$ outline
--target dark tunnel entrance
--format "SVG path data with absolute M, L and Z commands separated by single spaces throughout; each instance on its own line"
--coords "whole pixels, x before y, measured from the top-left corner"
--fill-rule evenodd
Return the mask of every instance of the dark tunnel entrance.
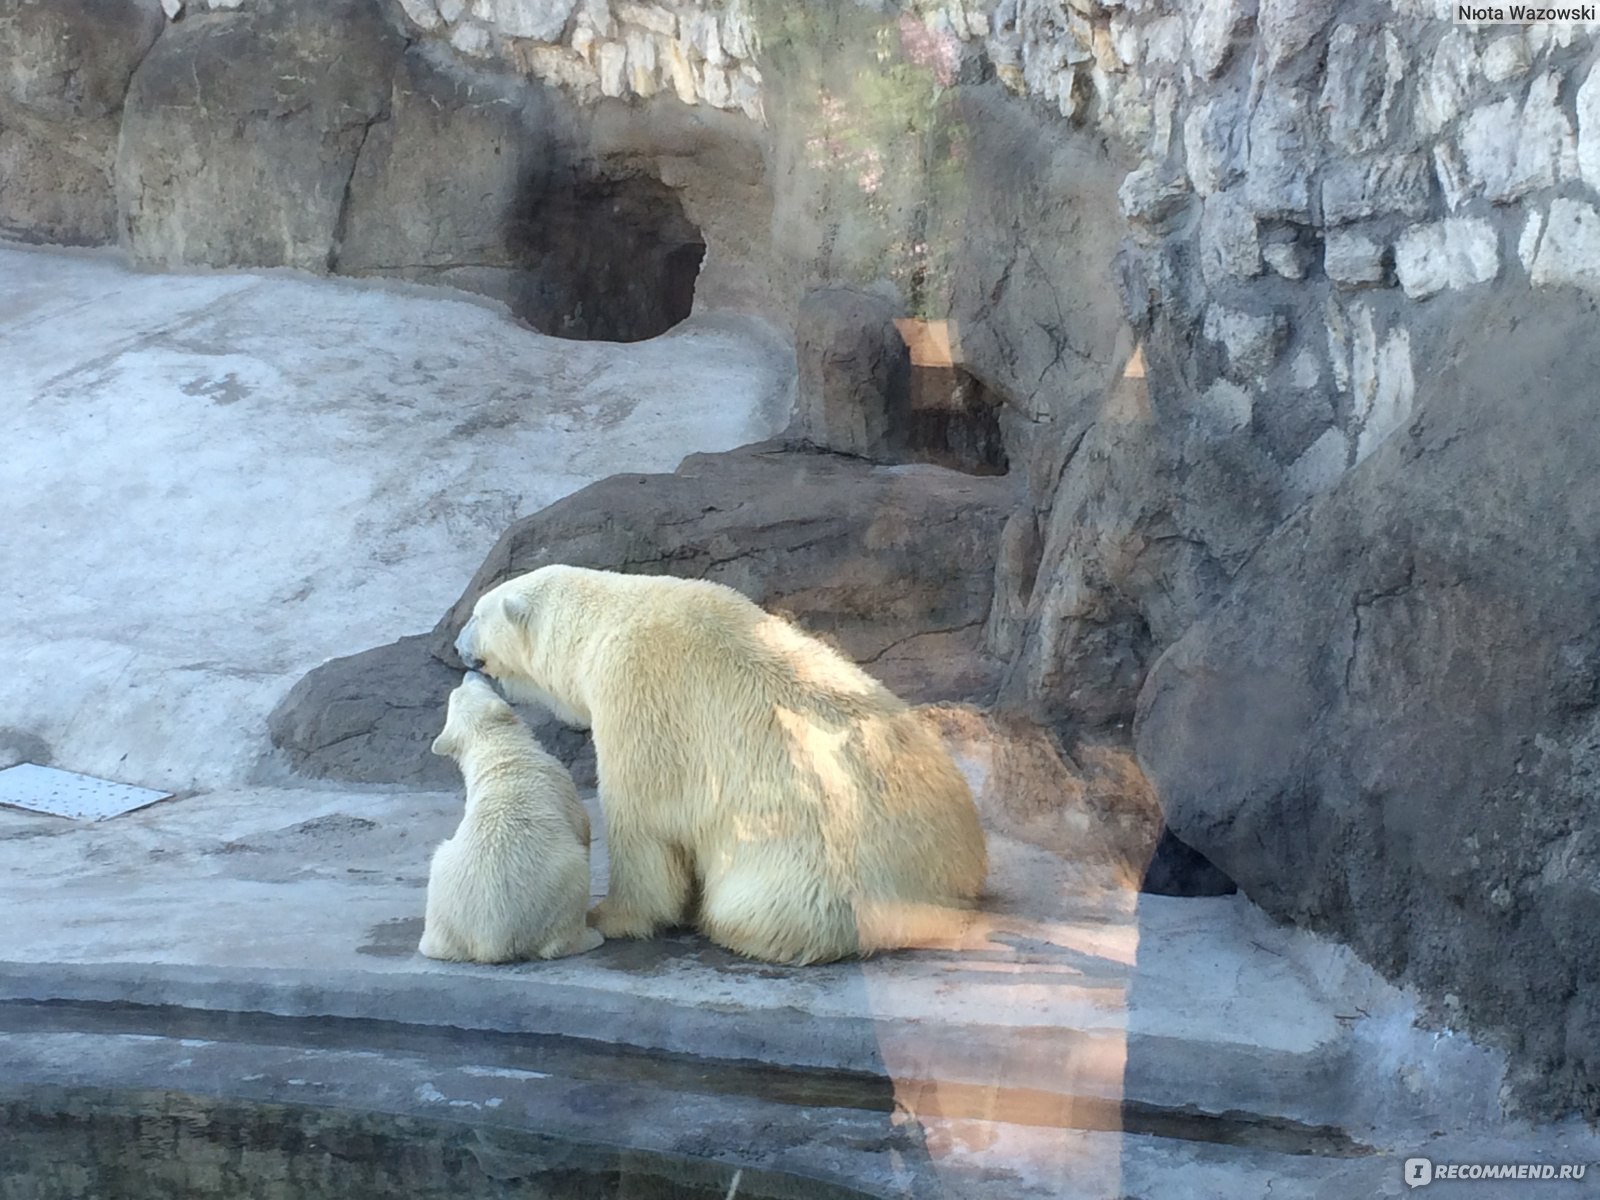
M 510 242 L 520 272 L 510 298 L 513 312 L 540 332 L 566 338 L 628 342 L 655 337 L 687 318 L 692 311 L 697 279 L 706 249 L 699 230 L 689 220 L 677 195 L 660 181 L 643 176 L 581 179 L 567 187 L 527 198 L 514 218 Z

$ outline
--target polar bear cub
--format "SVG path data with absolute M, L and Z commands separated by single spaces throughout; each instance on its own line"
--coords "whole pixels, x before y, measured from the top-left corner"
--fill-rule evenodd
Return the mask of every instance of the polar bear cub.
M 642 576 L 551 565 L 506 582 L 483 595 L 455 644 L 464 661 L 495 677 L 510 697 L 543 702 L 562 720 L 592 728 L 611 865 L 609 894 L 590 919 L 607 937 L 646 937 L 664 927 L 693 923 L 722 946 L 759 959 L 800 964 L 945 939 L 959 933 L 988 870 L 985 841 L 968 784 L 934 732 L 900 700 L 842 655 L 724 585 L 672 577 Z
M 432 745 L 433 753 L 454 758 L 463 774 L 466 792 L 465 813 L 454 836 L 440 844 L 432 859 L 427 894 L 425 928 L 418 950 L 428 958 L 494 963 L 531 958 L 546 959 L 593 950 L 605 940 L 599 932 L 585 927 L 590 888 L 588 819 L 568 771 L 544 749 L 484 676 L 470 671 L 449 698 L 446 725 Z

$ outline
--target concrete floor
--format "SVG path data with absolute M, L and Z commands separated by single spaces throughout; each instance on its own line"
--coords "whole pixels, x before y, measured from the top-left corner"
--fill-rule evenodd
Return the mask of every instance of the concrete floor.
M 177 799 L 97 825 L 0 809 L 0 1100 L 82 1089 L 142 1089 L 445 1122 L 493 1142 L 533 1130 L 617 1151 L 707 1163 L 718 1192 L 806 1196 L 825 1182 L 865 1195 L 1005 1198 L 1400 1196 L 1402 1161 L 1600 1161 L 1600 1142 L 1582 1128 L 1519 1128 L 1496 1114 L 1502 1060 L 1461 1036 L 1417 1027 L 1414 1002 L 1338 947 L 1270 923 L 1245 900 L 1138 898 L 1031 844 L 994 837 L 993 896 L 962 947 L 794 971 L 740 961 L 689 935 L 607 946 L 574 960 L 496 968 L 436 964 L 415 955 L 429 852 L 459 818 L 457 793 L 249 786 L 269 708 L 309 666 L 431 626 L 506 522 L 610 471 L 669 470 L 683 454 L 767 437 L 785 421 L 791 363 L 757 325 L 703 318 L 637 347 L 555 341 L 524 330 L 492 308 L 448 294 L 239 273 L 157 277 L 128 273 L 112 258 L 0 249 L 0 580 L 0 766 L 24 757 L 183 793 Z M 1516 1184 L 1539 1196 L 1589 1195 L 1600 1171 L 1582 1185 Z M 1496 1185 L 1439 1183 L 1428 1194 L 1484 1197 Z M 604 844 L 595 855 L 595 894 L 604 893 Z

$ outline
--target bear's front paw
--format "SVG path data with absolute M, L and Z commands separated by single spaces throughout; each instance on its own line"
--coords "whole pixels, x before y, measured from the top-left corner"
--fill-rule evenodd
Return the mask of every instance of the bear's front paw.
M 645 916 L 618 906 L 609 900 L 604 900 L 588 913 L 588 924 L 608 938 L 648 938 L 655 932 L 656 923 Z
M 430 928 L 425 931 L 418 947 L 419 953 L 428 958 L 444 961 L 463 961 L 468 957 L 454 944 L 454 940 L 441 935 Z

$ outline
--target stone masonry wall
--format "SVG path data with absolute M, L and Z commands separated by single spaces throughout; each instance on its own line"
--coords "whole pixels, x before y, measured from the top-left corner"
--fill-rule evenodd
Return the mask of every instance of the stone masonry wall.
M 1039 37 L 1060 6 L 1019 4 L 1014 38 L 995 54 L 1020 60 L 1019 87 L 1056 100 L 1069 117 L 1093 105 L 1093 118 L 1143 149 L 1144 159 L 1120 193 L 1155 304 L 1187 310 L 1215 351 L 1188 380 L 1204 410 L 1222 423 L 1246 423 L 1259 403 L 1302 410 L 1267 417 L 1278 429 L 1273 448 L 1297 497 L 1324 488 L 1407 420 L 1415 386 L 1408 322 L 1427 318 L 1422 302 L 1442 292 L 1516 282 L 1595 286 L 1600 265 L 1600 75 L 1590 70 L 1591 40 L 1578 26 L 1468 28 L 1429 18 L 1433 4 L 1324 4 L 1289 0 L 1214 0 L 1199 5 L 1087 4 L 1065 10 L 1067 37 Z M 1038 64 L 1062 56 L 1068 65 L 1044 72 Z
M 1461 27 L 1435 17 L 1433 4 L 1266 0 L 1013 2 L 995 6 L 982 48 L 1010 89 L 1056 107 L 1063 121 L 1108 133 L 1140 156 L 1118 193 L 1130 232 L 1116 266 L 1128 317 L 1138 331 L 1160 429 L 1151 434 L 1139 513 L 1125 514 L 1110 547 L 1084 554 L 1081 534 L 1067 564 L 1045 544 L 1046 594 L 1036 597 L 1011 696 L 1071 718 L 1122 719 L 1152 658 L 1210 604 L 1267 533 L 1304 500 L 1327 489 L 1411 419 L 1419 371 L 1417 340 L 1444 317 L 1434 297 L 1494 289 L 1600 285 L 1600 74 L 1592 70 L 1593 32 L 1579 27 Z M 1155 539 L 1182 546 L 1187 565 L 1146 570 Z M 1227 459 L 1227 481 L 1196 486 L 1190 468 Z
M 465 55 L 514 63 L 541 80 L 570 89 L 581 99 L 629 96 L 645 99 L 669 90 L 683 102 L 742 112 L 759 121 L 761 75 L 754 62 L 754 44 L 748 14 L 740 1 L 706 4 L 689 2 L 672 5 L 578 0 L 400 0 L 406 14 L 419 30 L 440 38 Z

